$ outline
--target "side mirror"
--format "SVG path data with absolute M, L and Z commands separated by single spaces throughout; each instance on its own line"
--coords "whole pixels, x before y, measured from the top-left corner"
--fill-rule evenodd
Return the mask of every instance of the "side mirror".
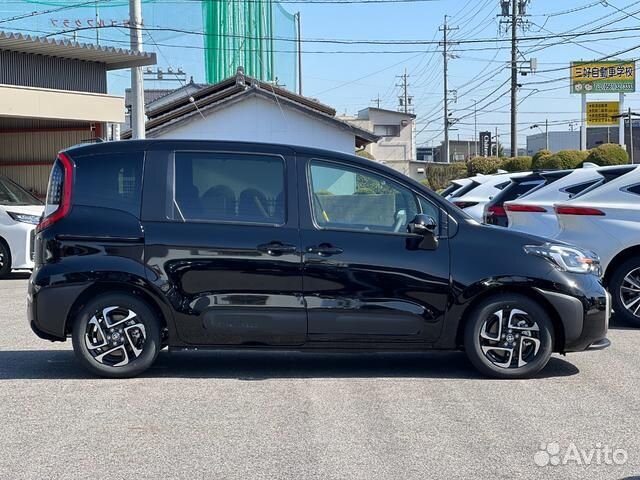
M 437 227 L 437 222 L 433 217 L 423 214 L 417 214 L 414 218 L 407 226 L 407 232 L 415 236 L 407 239 L 407 249 L 412 250 L 436 250 L 438 246 L 439 241 L 436 235 Z
M 417 214 L 411 222 L 407 225 L 407 229 L 409 233 L 414 234 L 425 236 L 429 235 L 433 236 L 437 228 L 437 223 L 433 217 L 423 214 Z

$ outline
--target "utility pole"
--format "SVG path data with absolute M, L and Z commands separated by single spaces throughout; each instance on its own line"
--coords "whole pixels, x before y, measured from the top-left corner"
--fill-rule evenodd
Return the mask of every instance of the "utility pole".
M 548 123 L 548 119 L 546 119 L 545 122 L 545 136 L 546 150 L 549 151 L 549 136 Z
M 517 156 L 518 137 L 517 124 L 517 116 L 518 98 L 517 91 L 519 87 L 518 80 L 519 67 L 518 62 L 518 27 L 526 28 L 528 24 L 523 19 L 526 15 L 527 6 L 530 0 L 500 0 L 501 11 L 501 17 L 505 18 L 500 23 L 505 24 L 511 29 L 511 60 L 510 64 L 511 74 L 511 144 L 512 156 Z M 537 64 L 537 59 L 531 59 L 528 61 L 522 61 L 529 66 L 522 69 L 522 75 L 535 72 Z
M 297 20 L 297 33 L 298 67 L 298 94 L 302 97 L 302 52 L 301 47 L 302 49 L 301 36 L 301 16 L 300 12 L 296 12 L 295 16 Z
M 131 72 L 132 105 L 131 114 L 132 139 L 145 139 L 145 108 L 144 95 L 143 72 L 142 67 L 132 67 Z M 141 0 L 130 0 L 130 38 L 131 50 L 134 52 L 142 52 L 143 47 L 142 42 L 142 15 Z
M 409 74 L 408 76 L 407 72 L 405 68 L 404 74 L 396 77 L 401 79 L 401 84 L 395 86 L 402 88 L 402 94 L 399 99 L 400 101 L 400 105 L 401 110 L 405 113 L 410 113 L 410 105 L 412 98 L 408 93 L 408 89 L 409 85 L 408 80 Z
M 381 99 L 379 94 L 378 92 L 377 98 L 371 100 L 372 103 L 376 104 L 376 106 L 379 110 L 381 103 Z
M 629 107 L 628 112 L 629 129 L 630 143 L 630 156 L 631 164 L 634 164 L 634 151 L 633 130 L 633 126 L 632 111 Z
M 474 134 L 475 154 L 476 158 L 478 155 L 478 144 L 479 142 L 477 128 L 477 100 L 474 100 Z
M 450 27 L 449 27 L 447 22 L 448 16 L 444 15 L 444 24 L 438 29 L 443 32 L 443 41 L 441 44 L 443 47 L 444 81 L 444 130 L 443 157 L 447 163 L 450 163 L 449 146 L 449 128 L 450 126 L 448 106 L 448 62 L 449 58 L 448 47 L 448 32 L 459 29 Z
M 512 7 L 511 18 L 511 102 L 511 157 L 518 157 L 517 144 L 517 99 L 518 77 L 517 52 L 517 34 L 518 12 L 518 0 L 511 0 Z

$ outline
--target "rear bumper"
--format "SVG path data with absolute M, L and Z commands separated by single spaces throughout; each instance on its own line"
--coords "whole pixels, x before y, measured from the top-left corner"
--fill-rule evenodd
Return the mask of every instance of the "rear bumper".
M 53 341 L 65 341 L 67 336 L 66 323 L 73 304 L 85 287 L 77 285 L 69 286 L 49 287 L 43 288 L 38 286 L 33 280 L 37 275 L 36 269 L 29 282 L 27 301 L 27 318 L 31 329 L 40 338 Z

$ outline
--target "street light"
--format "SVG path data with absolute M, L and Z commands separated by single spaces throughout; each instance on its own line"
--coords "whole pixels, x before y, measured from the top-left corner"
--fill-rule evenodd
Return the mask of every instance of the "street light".
M 548 120 L 545 120 L 545 130 L 543 131 L 541 127 L 537 124 L 532 125 L 530 128 L 531 129 L 539 128 L 540 132 L 545 134 L 545 138 L 546 150 L 549 150 L 549 143 L 548 124 Z

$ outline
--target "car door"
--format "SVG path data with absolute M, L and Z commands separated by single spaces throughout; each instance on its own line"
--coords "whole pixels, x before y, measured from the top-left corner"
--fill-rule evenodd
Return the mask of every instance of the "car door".
M 369 342 L 388 343 L 408 342 L 426 343 L 436 341 L 440 334 L 449 296 L 449 242 L 440 232 L 444 231 L 445 216 L 435 201 L 422 195 L 383 172 L 351 165 L 347 160 L 324 158 L 299 158 L 298 171 L 301 188 L 301 229 L 304 268 L 303 272 L 304 294 L 308 315 L 309 342 L 365 343 Z M 438 221 L 438 245 L 425 248 L 416 235 L 407 233 L 407 226 L 417 213 L 425 213 Z
M 164 153 L 152 152 L 147 163 L 148 180 L 145 184 L 145 193 L 154 183 L 153 176 L 166 185 L 167 197 L 146 206 L 145 213 L 153 220 L 145 220 L 145 256 L 148 268 L 156 274 L 154 281 L 170 300 L 174 310 L 176 333 L 184 343 L 198 345 L 299 345 L 305 342 L 307 331 L 306 314 L 302 297 L 301 255 L 299 239 L 295 163 L 289 150 L 274 147 L 259 151 L 240 151 L 231 146 L 215 150 L 190 150 L 186 148 Z

